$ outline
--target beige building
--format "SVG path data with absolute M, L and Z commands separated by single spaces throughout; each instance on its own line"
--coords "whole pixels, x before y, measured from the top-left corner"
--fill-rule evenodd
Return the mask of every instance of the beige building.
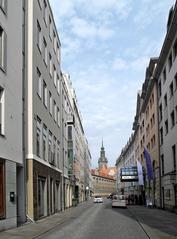
M 133 128 L 137 136 L 135 147 L 136 148 L 135 153 L 137 160 L 139 160 L 143 166 L 145 175 L 144 180 L 144 188 L 142 189 L 145 193 L 146 198 L 150 198 L 155 206 L 160 206 L 160 178 L 159 171 L 160 173 L 159 164 L 159 150 L 158 127 L 158 120 L 157 97 L 157 85 L 154 79 L 154 73 L 158 60 L 157 58 L 151 58 L 149 65 L 146 70 L 146 75 L 145 80 L 143 84 L 139 102 L 139 107 L 138 114 L 135 118 L 138 120 L 134 124 Z M 153 180 L 149 181 L 147 176 L 146 161 L 143 154 L 145 147 L 151 156 L 154 176 Z
M 92 180 L 93 188 L 93 192 L 92 196 L 96 196 L 97 195 L 105 197 L 109 196 L 109 194 L 114 193 L 116 190 L 116 180 L 112 178 L 108 177 L 107 177 L 96 175 L 92 173 Z

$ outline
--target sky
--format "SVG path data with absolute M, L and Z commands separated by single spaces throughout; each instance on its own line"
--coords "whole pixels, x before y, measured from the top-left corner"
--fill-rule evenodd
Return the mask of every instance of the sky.
M 145 78 L 145 70 L 148 65 L 150 57 L 158 57 L 161 49 L 166 32 L 166 27 L 169 11 L 176 0 L 80 0 L 49 0 L 52 8 L 61 43 L 61 66 L 62 72 L 70 74 L 71 81 L 76 92 L 79 108 L 81 112 L 86 138 L 88 139 L 90 151 L 92 156 L 92 167 L 97 167 L 101 144 L 103 138 L 107 158 L 109 166 L 114 166 L 117 158 L 130 137 L 132 133 L 132 126 L 136 110 L 136 105 L 137 93 L 140 89 Z

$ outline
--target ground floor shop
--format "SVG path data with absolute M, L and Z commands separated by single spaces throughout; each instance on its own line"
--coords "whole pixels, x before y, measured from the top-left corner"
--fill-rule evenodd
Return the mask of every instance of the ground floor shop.
M 24 175 L 24 168 L 20 165 L 19 165 L 15 162 L 5 159 L 0 159 L 0 231 L 15 227 L 19 224 L 25 222 L 26 220 L 25 207 L 25 198 Z
M 35 160 L 31 159 L 27 160 L 27 208 L 28 218 L 35 221 L 43 217 L 48 216 L 62 210 L 62 179 L 61 172 L 60 172 L 53 168 L 49 166 L 43 164 Z

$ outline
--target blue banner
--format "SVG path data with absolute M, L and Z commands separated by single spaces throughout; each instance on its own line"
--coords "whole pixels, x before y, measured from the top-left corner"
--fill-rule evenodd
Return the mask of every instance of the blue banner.
M 145 160 L 146 160 L 146 164 L 147 174 L 149 180 L 153 180 L 154 178 L 153 169 L 152 164 L 152 160 L 150 155 L 148 151 L 144 148 L 144 152 L 143 152 Z

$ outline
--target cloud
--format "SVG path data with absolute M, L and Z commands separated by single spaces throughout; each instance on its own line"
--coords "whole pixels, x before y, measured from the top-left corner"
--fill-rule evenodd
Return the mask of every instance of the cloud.
M 166 30 L 166 22 L 168 15 L 168 11 L 174 0 L 163 1 L 143 0 L 92 0 L 88 1 L 84 0 L 50 0 L 54 13 L 56 24 L 58 29 L 62 47 L 61 51 L 62 55 L 62 70 L 70 74 L 77 96 L 79 105 L 83 116 L 85 133 L 88 139 L 94 164 L 96 167 L 101 144 L 101 139 L 103 135 L 107 157 L 109 161 L 113 165 L 122 148 L 126 143 L 132 131 L 132 125 L 135 113 L 137 92 L 140 88 L 144 80 L 145 70 L 149 62 L 150 57 L 158 56 Z
M 112 69 L 115 70 L 120 71 L 124 70 L 128 70 L 128 69 L 132 71 L 140 71 L 144 70 L 144 72 L 147 66 L 149 61 L 149 57 L 147 56 L 143 56 L 138 58 L 137 58 L 133 60 L 128 60 L 130 59 L 125 60 L 119 57 L 115 59 L 114 60 L 112 65 Z
M 89 22 L 84 19 L 77 17 L 73 17 L 71 20 L 71 29 L 72 33 L 73 33 L 78 37 L 89 40 L 91 37 L 92 39 L 96 38 L 104 40 L 109 38 L 113 36 L 114 33 L 113 30 L 110 29 L 106 27 L 102 26 L 98 26 L 94 23 L 90 21 Z

